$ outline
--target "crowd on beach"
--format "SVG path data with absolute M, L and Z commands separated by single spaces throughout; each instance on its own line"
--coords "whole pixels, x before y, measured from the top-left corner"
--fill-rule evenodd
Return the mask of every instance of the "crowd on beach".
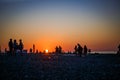
M 21 38 L 19 41 L 19 44 L 18 44 L 16 39 L 13 41 L 11 38 L 8 43 L 9 51 L 10 54 L 13 55 L 11 54 L 16 54 L 19 49 L 20 53 L 24 52 L 23 51 L 24 45 Z M 78 42 L 76 46 L 75 44 L 74 51 L 74 53 L 80 56 L 85 55 L 87 55 L 87 51 L 88 52 L 92 51 L 89 49 L 89 51 L 86 45 L 84 45 L 84 49 Z M 59 45 L 60 46 L 56 46 L 55 49 L 55 53 L 63 53 L 62 47 Z M 35 49 L 34 51 L 35 48 L 35 45 L 33 45 L 33 53 L 35 53 Z M 30 51 L 31 52 L 32 52 L 31 48 Z
M 15 38 L 14 41 L 12 39 L 9 40 L 9 42 L 8 42 L 9 51 L 7 52 L 7 50 L 5 49 L 5 52 L 6 52 L 12 55 L 13 54 L 19 53 L 17 51 L 19 51 L 20 53 L 23 53 L 24 44 L 23 44 L 22 39 L 19 40 L 19 43 L 17 43 L 17 40 Z M 91 49 L 88 49 L 86 45 L 84 45 L 84 47 L 81 46 L 79 43 L 76 44 L 74 48 L 74 52 L 73 53 L 80 56 L 82 56 L 83 55 L 86 56 L 88 52 L 90 53 L 91 52 Z M 63 53 L 62 47 L 60 45 L 55 47 L 55 53 Z M 30 51 L 31 53 L 35 53 L 35 45 L 33 44 L 33 52 L 32 52 L 32 48 L 30 48 Z M 118 50 L 117 53 L 118 55 L 120 55 L 120 44 L 118 45 Z M 38 50 L 36 50 L 36 53 L 39 53 Z M 71 53 L 71 52 L 68 52 L 68 53 Z M 1 50 L 1 49 L 0 49 Z M 1 51 L 0 51 L 1 52 Z
M 87 55 L 88 49 L 86 45 L 85 44 L 83 49 L 82 47 L 78 42 L 77 46 L 76 44 L 74 49 L 76 54 L 79 54 L 77 55 L 82 56 L 82 54 Z M 89 52 L 91 51 L 90 49 Z

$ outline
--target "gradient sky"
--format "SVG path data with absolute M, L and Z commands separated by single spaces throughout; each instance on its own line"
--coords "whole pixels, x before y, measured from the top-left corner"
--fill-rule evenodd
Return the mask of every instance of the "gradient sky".
M 8 42 L 10 38 L 20 40 L 18 39 L 22 39 L 24 43 L 24 48 L 27 49 L 31 48 L 34 43 L 36 45 L 36 49 L 38 49 L 41 51 L 47 49 L 50 51 L 54 51 L 56 45 L 61 45 L 64 51 L 73 51 L 74 49 L 75 44 L 79 43 L 83 46 L 86 45 L 94 51 L 112 51 L 117 50 L 117 47 L 120 42 L 120 1 L 118 0 L 0 0 L 0 46 L 3 48 L 1 49 L 8 48 Z

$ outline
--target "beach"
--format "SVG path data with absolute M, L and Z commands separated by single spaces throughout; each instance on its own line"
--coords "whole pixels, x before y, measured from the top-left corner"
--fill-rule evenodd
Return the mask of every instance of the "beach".
M 0 80 L 118 80 L 120 79 L 119 74 L 120 76 L 120 56 L 113 54 L 90 54 L 86 56 L 81 57 L 74 54 L 57 54 L 59 55 L 53 54 L 27 54 L 25 55 L 18 55 L 14 56 L 2 55 L 0 57 Z

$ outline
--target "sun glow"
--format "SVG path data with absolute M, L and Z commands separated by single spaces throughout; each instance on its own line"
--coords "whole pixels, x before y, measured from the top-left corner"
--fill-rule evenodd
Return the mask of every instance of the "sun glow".
M 49 52 L 47 48 L 45 51 L 47 54 Z

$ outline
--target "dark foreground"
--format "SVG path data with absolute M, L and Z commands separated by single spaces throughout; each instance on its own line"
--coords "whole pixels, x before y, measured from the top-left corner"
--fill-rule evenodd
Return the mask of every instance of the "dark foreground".
M 30 55 L 19 56 L 21 55 L 14 56 L 0 55 L 0 80 L 120 80 L 120 56 L 115 55 L 111 54 L 103 55 L 89 55 L 85 57 L 81 57 L 72 55 L 50 55 L 32 54 L 28 54 Z

